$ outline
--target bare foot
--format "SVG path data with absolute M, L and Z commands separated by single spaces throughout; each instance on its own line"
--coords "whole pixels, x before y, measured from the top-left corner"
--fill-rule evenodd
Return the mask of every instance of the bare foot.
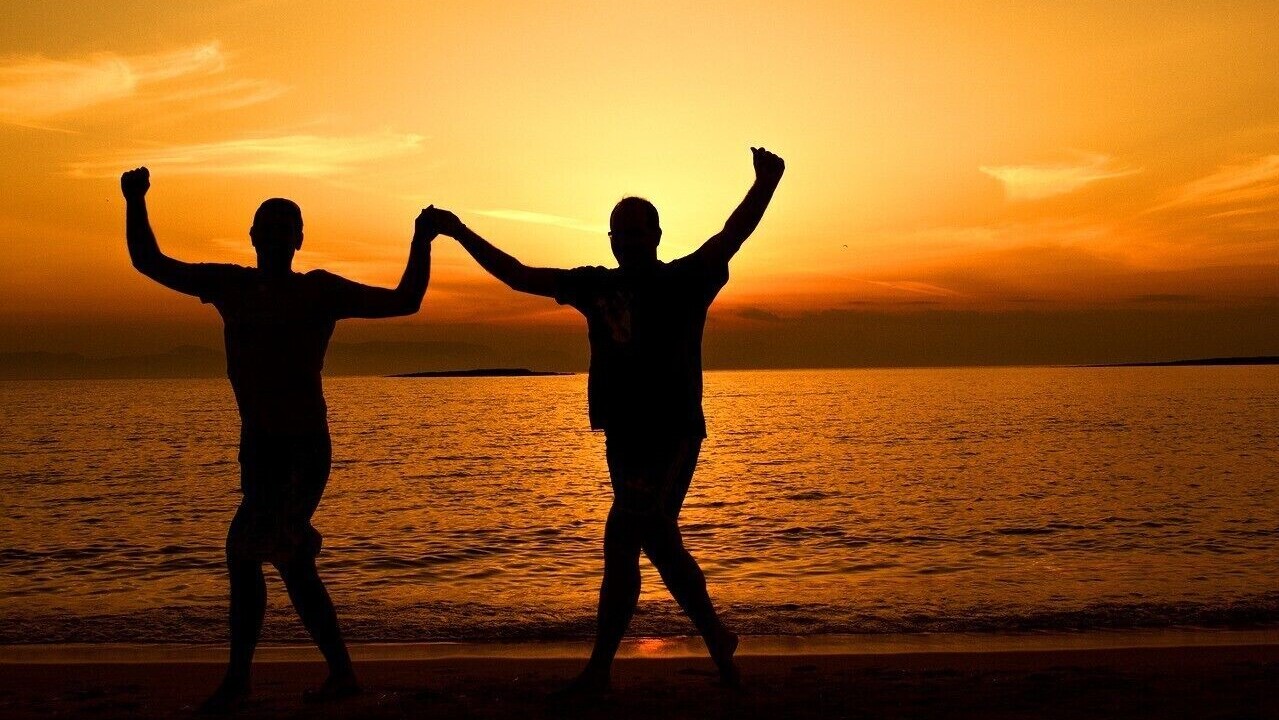
M 739 643 L 739 637 L 734 633 L 724 629 L 711 654 L 712 658 L 719 671 L 719 684 L 725 687 L 734 688 L 741 688 L 740 674 L 734 660 L 734 655 Z

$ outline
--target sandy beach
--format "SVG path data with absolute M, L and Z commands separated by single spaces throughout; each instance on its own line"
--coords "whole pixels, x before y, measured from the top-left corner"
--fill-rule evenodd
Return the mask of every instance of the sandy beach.
M 746 655 L 740 659 L 746 687 L 733 691 L 714 686 L 709 661 L 695 657 L 623 657 L 615 668 L 613 692 L 603 698 L 558 704 L 545 697 L 581 667 L 579 657 L 452 657 L 410 660 L 366 660 L 356 662 L 366 693 L 328 706 L 303 705 L 300 693 L 323 679 L 323 665 L 308 661 L 260 662 L 256 668 L 254 695 L 236 717 L 411 718 L 708 718 L 1279 718 L 1279 644 L 1244 644 L 1148 647 L 969 651 Z M 6 663 L 0 676 L 0 716 L 7 718 L 87 717 L 100 718 L 167 717 L 193 715 L 193 706 L 218 681 L 221 665 L 209 662 L 49 663 Z

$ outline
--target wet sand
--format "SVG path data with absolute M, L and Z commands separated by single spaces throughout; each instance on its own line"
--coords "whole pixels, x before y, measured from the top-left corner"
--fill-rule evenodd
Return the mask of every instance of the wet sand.
M 323 666 L 316 662 L 264 662 L 256 665 L 253 697 L 235 717 L 414 718 L 772 718 L 1279 718 L 1279 644 L 1179 647 L 746 656 L 740 659 L 746 687 L 737 691 L 715 687 L 709 661 L 694 657 L 621 658 L 614 671 L 614 690 L 604 698 L 560 704 L 548 701 L 545 695 L 569 679 L 583 663 L 579 658 L 477 657 L 356 661 L 365 694 L 327 706 L 303 705 L 300 693 L 323 679 Z M 0 666 L 0 718 L 60 717 L 118 718 L 190 716 L 194 705 L 217 683 L 222 666 L 204 662 L 162 663 L 11 663 Z

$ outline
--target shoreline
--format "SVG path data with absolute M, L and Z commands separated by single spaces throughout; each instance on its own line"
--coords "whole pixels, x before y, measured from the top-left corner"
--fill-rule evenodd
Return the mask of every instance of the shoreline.
M 830 656 L 867 657 L 894 655 L 1012 653 L 1279 646 L 1279 627 L 1243 629 L 1185 628 L 1098 630 L 1070 632 L 870 634 L 860 635 L 742 636 L 737 657 L 797 657 Z M 111 643 L 56 644 L 0 644 L 0 665 L 148 664 L 153 663 L 201 664 L 225 662 L 226 645 Z M 350 655 L 358 662 L 404 662 L 464 659 L 555 660 L 586 659 L 590 654 L 591 642 L 587 640 L 491 642 L 349 643 Z M 635 659 L 685 659 L 706 657 L 704 645 L 698 637 L 629 637 L 622 645 L 617 657 Z M 320 661 L 319 653 L 312 645 L 261 645 L 255 657 L 255 663 L 304 663 Z

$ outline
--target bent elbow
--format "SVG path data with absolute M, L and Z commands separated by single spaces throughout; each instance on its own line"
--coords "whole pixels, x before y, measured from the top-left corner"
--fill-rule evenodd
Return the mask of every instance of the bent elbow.
M 156 272 L 158 265 L 157 258 L 133 255 L 131 259 L 132 266 L 138 271 L 144 275 L 153 278 Z
M 396 314 L 401 315 L 411 315 L 417 313 L 421 308 L 423 301 L 423 295 L 413 295 L 402 297 L 396 308 Z

